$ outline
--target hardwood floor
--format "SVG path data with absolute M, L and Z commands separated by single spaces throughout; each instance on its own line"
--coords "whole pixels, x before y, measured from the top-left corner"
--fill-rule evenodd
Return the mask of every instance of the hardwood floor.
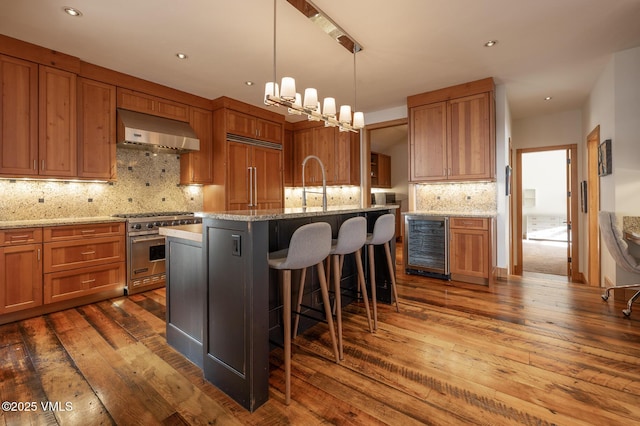
M 251 414 L 203 379 L 201 371 L 165 343 L 164 289 L 111 300 L 0 326 L 0 396 L 22 410 L 1 412 L 0 424 L 124 424 L 222 424 L 253 425 L 380 424 L 592 425 L 637 424 L 640 420 L 640 308 L 628 319 L 621 314 L 622 302 L 602 302 L 597 288 L 533 278 L 503 280 L 490 288 L 398 274 L 400 314 L 392 307 L 379 304 L 379 331 L 369 334 L 360 304 L 344 308 L 345 361 L 339 366 L 332 361 L 326 325 L 320 324 L 294 339 L 291 406 L 284 406 L 284 375 L 281 349 L 271 352 L 270 401 Z

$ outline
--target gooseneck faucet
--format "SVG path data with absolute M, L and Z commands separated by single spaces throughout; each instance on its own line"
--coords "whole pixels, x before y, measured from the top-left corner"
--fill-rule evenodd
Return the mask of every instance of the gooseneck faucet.
M 326 181 L 326 175 L 324 166 L 320 158 L 314 155 L 310 155 L 305 157 L 302 163 L 302 207 L 306 208 L 307 205 L 306 200 L 306 192 L 307 194 L 305 183 L 305 165 L 309 159 L 313 159 L 317 160 L 320 166 L 322 173 L 322 184 L 323 206 L 323 211 L 327 211 L 327 204 Z M 316 191 L 308 191 L 314 193 L 319 193 Z

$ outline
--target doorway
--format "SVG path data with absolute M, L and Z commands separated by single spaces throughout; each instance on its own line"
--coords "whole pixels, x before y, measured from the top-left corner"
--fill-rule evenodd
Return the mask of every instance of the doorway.
M 577 218 L 578 197 L 577 192 L 577 171 L 575 165 L 577 158 L 577 145 L 560 146 L 517 150 L 517 177 L 518 187 L 517 212 L 518 222 L 517 255 L 518 271 L 525 276 L 543 275 L 547 278 L 552 278 L 573 281 L 579 279 L 578 269 L 577 242 Z

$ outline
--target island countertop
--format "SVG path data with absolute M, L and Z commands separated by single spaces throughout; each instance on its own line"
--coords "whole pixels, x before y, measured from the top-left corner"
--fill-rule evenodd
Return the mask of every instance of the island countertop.
M 347 206 L 330 206 L 324 211 L 322 207 L 290 208 L 255 210 L 242 210 L 211 212 L 196 212 L 195 215 L 206 219 L 217 219 L 248 222 L 255 221 L 266 221 L 284 219 L 288 219 L 340 214 L 370 212 L 377 211 L 381 211 L 399 208 L 399 205 L 374 205 L 370 207 L 362 207 L 355 205 L 349 205 Z
M 169 237 L 174 237 L 201 243 L 202 241 L 202 224 L 188 224 L 190 225 L 185 225 L 162 227 L 159 228 L 159 234 Z
M 487 217 L 494 218 L 498 215 L 496 211 L 447 211 L 425 210 L 419 211 L 412 211 L 402 212 L 402 215 L 417 216 L 428 216 L 451 217 Z

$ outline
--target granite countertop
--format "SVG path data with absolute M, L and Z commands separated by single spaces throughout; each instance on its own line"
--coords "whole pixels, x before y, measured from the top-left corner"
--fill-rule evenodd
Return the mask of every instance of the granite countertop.
M 457 217 L 488 217 L 493 218 L 497 217 L 497 211 L 439 211 L 423 210 L 421 211 L 411 211 L 401 213 L 404 215 L 427 216 L 434 216 Z
M 184 225 L 165 227 L 159 227 L 159 235 L 164 235 L 168 237 L 172 237 L 198 242 L 202 242 L 202 224 L 192 224 L 188 225 Z
M 263 221 L 283 219 L 289 219 L 305 217 L 322 216 L 338 214 L 353 213 L 398 209 L 400 205 L 374 205 L 370 207 L 362 207 L 354 205 L 348 206 L 329 206 L 325 212 L 321 207 L 291 208 L 256 210 L 243 210 L 212 212 L 196 212 L 196 216 L 208 219 L 217 219 L 239 221 Z
M 89 224 L 95 223 L 116 222 L 125 222 L 127 219 L 108 216 L 99 216 L 97 217 L 84 217 L 62 218 L 35 219 L 31 220 L 4 221 L 0 221 L 0 229 L 15 229 L 19 228 L 42 227 Z

